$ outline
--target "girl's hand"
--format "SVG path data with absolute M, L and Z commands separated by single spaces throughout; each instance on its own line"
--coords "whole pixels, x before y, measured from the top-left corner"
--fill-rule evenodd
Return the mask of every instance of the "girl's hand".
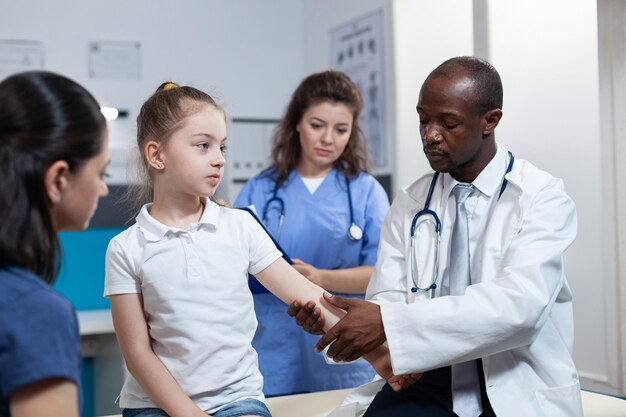
M 397 376 L 393 375 L 386 381 L 394 391 L 398 392 L 409 387 L 420 379 L 422 375 L 421 373 L 416 373 L 412 374 L 409 374 Z
M 393 374 L 389 352 L 385 346 L 381 346 L 374 351 L 365 355 L 364 358 L 369 361 L 378 374 L 384 379 L 385 379 L 392 389 L 397 392 L 405 389 L 419 380 L 423 374 L 419 373 L 415 373 L 397 376 Z
M 323 334 L 324 319 L 319 308 L 314 301 L 309 301 L 304 305 L 298 300 L 296 300 L 289 305 L 288 312 L 290 316 L 295 318 L 297 324 L 302 327 L 307 332 L 315 335 L 319 335 Z

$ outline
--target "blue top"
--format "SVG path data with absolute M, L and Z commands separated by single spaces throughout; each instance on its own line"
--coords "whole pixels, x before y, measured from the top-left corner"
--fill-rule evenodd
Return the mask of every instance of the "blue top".
M 342 269 L 375 264 L 382 222 L 389 208 L 388 198 L 382 187 L 371 175 L 362 173 L 350 181 L 354 221 L 363 231 L 363 239 L 356 241 L 349 239 L 350 215 L 345 177 L 333 169 L 326 177 L 315 192 L 311 195 L 296 170 L 292 171 L 284 184 L 278 189 L 277 196 L 284 201 L 284 218 L 282 228 L 277 240 L 289 257 L 299 259 L 320 269 Z M 268 396 L 354 387 L 370 381 L 375 373 L 365 360 L 349 365 L 327 365 L 321 355 L 314 352 L 313 348 L 319 337 L 306 334 L 287 313 L 287 306 L 271 293 L 254 294 L 255 309 L 259 324 L 253 343 L 259 355 L 259 366 L 264 378 L 264 393 Z M 262 218 L 266 203 L 273 195 L 275 184 L 271 177 L 274 171 L 270 170 L 254 177 L 246 183 L 233 206 L 240 207 L 255 206 L 258 217 Z M 279 206 L 272 203 L 269 207 L 266 226 L 276 238 Z
M 80 399 L 80 383 L 81 359 L 78 323 L 75 311 L 69 302 L 53 290 L 38 277 L 26 270 L 19 268 L 0 269 L 0 417 L 9 417 L 8 398 L 17 390 L 30 384 L 50 378 L 65 378 L 77 384 Z

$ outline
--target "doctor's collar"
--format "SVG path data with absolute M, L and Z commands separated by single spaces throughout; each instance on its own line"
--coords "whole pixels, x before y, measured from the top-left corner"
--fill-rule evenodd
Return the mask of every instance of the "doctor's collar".
M 499 145 L 495 155 L 487 165 L 474 180 L 471 184 L 475 189 L 479 191 L 484 195 L 490 198 L 498 191 L 502 183 L 503 177 L 507 164 L 507 153 L 505 149 Z M 449 197 L 454 187 L 460 183 L 449 174 L 444 176 L 444 184 L 443 195 Z

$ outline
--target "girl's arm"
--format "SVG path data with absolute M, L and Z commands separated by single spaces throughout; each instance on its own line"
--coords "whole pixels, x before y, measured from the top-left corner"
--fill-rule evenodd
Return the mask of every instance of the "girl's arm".
M 331 328 L 346 312 L 333 306 L 324 300 L 323 295 L 325 290 L 307 279 L 297 271 L 282 258 L 279 258 L 262 271 L 254 276 L 271 292 L 288 305 L 295 300 L 300 300 L 304 302 L 312 300 L 320 307 L 325 321 L 324 326 L 324 330 Z
M 365 265 L 349 268 L 332 270 L 326 269 L 319 269 L 298 259 L 294 259 L 293 267 L 304 276 L 312 282 L 321 287 L 329 291 L 348 294 L 364 294 L 370 279 L 373 270 L 372 266 Z
M 78 392 L 76 384 L 72 381 L 65 379 L 55 378 L 51 378 L 28 385 L 18 390 L 9 397 L 9 403 L 10 415 L 13 417 L 30 417 L 35 416 L 58 417 L 78 417 L 80 414 L 78 408 Z
M 254 276 L 270 291 L 284 302 L 290 305 L 293 301 L 300 300 L 304 305 L 309 301 L 313 301 L 319 306 L 324 322 L 323 328 L 325 332 L 335 325 L 346 312 L 331 305 L 323 297 L 325 291 L 304 277 L 288 264 L 283 258 L 279 258 L 265 269 Z M 382 345 L 363 356 L 374 368 L 381 377 L 388 381 L 394 390 L 399 390 L 407 386 L 407 381 L 405 377 L 397 377 L 392 374 L 389 352 L 386 346 Z
M 205 413 L 185 394 L 167 369 L 154 353 L 152 349 L 148 329 L 143 310 L 143 300 L 141 294 L 121 294 L 111 296 L 110 301 L 113 320 L 116 335 L 128 369 L 149 397 L 171 417 L 208 417 Z

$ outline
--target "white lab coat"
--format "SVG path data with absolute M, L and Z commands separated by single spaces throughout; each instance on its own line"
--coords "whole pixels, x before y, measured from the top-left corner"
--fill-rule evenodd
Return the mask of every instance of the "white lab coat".
M 509 417 L 524 416 L 574 417 L 583 416 L 579 382 L 572 358 L 573 332 L 572 296 L 563 269 L 562 254 L 575 238 L 577 227 L 574 203 L 564 191 L 562 181 L 538 169 L 527 161 L 516 159 L 512 170 L 506 177 L 509 183 L 492 213 L 484 240 L 473 255 L 482 257 L 478 277 L 480 282 L 469 287 L 464 296 L 431 298 L 429 293 L 413 293 L 409 264 L 410 226 L 414 214 L 422 208 L 433 174 L 424 176 L 403 190 L 394 201 L 383 226 L 377 262 L 366 297 L 380 304 L 382 317 L 395 375 L 420 372 L 482 357 L 488 397 L 497 416 Z M 383 383 L 379 381 L 358 388 L 330 417 L 360 416 Z M 430 279 L 434 267 L 432 237 L 417 234 L 417 242 L 428 244 L 419 246 L 417 259 L 423 288 Z M 441 213 L 443 182 L 440 178 L 433 194 L 431 209 Z

